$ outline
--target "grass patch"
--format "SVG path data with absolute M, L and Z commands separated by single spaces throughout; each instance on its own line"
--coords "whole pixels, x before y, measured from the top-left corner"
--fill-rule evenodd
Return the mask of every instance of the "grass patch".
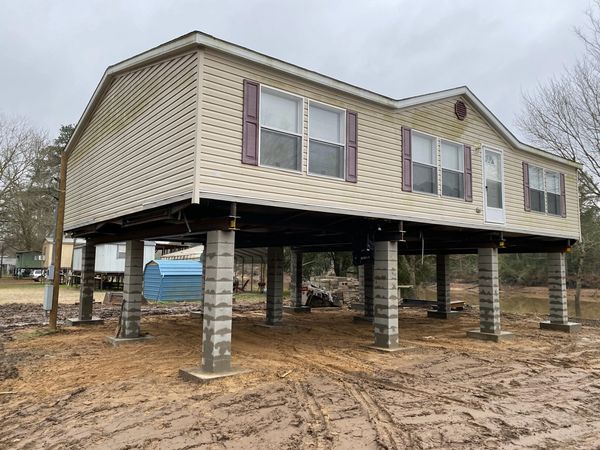
M 266 299 L 266 294 L 262 293 L 254 292 L 246 292 L 242 293 L 235 293 L 234 298 L 236 303 L 255 303 L 263 301 Z
M 62 333 L 65 331 L 60 328 L 56 330 L 52 330 L 51 328 L 47 327 L 42 327 L 34 330 L 21 333 L 16 337 L 20 340 L 29 340 L 47 336 Z
M 43 287 L 43 283 L 37 283 L 32 281 L 30 282 L 26 281 L 16 282 L 4 282 L 0 280 L 0 289 L 32 289 L 39 288 Z

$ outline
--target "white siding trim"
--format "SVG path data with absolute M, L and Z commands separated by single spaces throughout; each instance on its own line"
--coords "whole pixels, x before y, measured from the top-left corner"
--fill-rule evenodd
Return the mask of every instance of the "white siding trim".
M 200 201 L 199 193 L 200 181 L 201 155 L 201 140 L 202 118 L 202 95 L 204 75 L 204 50 L 200 49 L 197 52 L 197 78 L 196 113 L 196 121 L 194 163 L 194 177 L 193 184 L 192 203 L 199 203 Z

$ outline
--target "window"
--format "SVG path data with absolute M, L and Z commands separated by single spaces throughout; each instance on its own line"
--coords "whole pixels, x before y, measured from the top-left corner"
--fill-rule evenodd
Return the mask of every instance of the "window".
M 302 98 L 298 97 L 272 89 L 263 87 L 261 91 L 260 112 L 260 164 L 268 166 L 298 171 L 302 170 L 302 114 L 303 102 Z
M 464 198 L 464 146 L 447 141 L 441 140 L 442 184 L 442 195 L 457 198 Z
M 436 138 L 412 131 L 412 138 L 413 175 L 413 191 L 437 194 L 437 165 L 436 142 Z
M 309 173 L 339 178 L 344 178 L 345 164 L 345 114 L 343 110 L 312 102 L 309 103 Z
M 528 167 L 529 183 L 530 207 L 532 211 L 545 212 L 545 200 L 544 177 L 544 172 L 542 168 L 531 166 Z
M 117 244 L 117 259 L 125 259 L 126 255 L 126 245 L 124 244 Z
M 556 215 L 561 215 L 561 195 L 560 176 L 557 172 L 553 172 L 547 171 L 545 175 L 546 188 L 547 198 L 547 210 L 549 214 Z

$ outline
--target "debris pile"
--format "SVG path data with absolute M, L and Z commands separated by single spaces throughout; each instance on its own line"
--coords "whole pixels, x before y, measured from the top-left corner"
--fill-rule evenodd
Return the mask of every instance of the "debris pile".
M 353 277 L 339 277 L 332 275 L 328 275 L 328 276 L 314 277 L 309 278 L 311 283 L 331 292 L 333 300 L 336 304 L 344 304 L 348 305 L 359 300 L 359 280 Z

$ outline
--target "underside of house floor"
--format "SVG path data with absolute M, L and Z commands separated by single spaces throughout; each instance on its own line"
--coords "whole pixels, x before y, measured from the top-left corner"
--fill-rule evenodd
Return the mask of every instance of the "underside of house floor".
M 185 379 L 202 382 L 241 373 L 245 368 L 232 366 L 232 303 L 235 249 L 267 247 L 267 291 L 265 326 L 274 327 L 285 325 L 283 306 L 284 245 L 292 248 L 292 307 L 301 308 L 302 253 L 307 252 L 341 250 L 351 250 L 359 270 L 361 299 L 364 304 L 363 321 L 372 323 L 373 337 L 364 343 L 376 350 L 389 352 L 402 351 L 405 345 L 399 340 L 398 311 L 400 301 L 397 280 L 398 254 L 437 254 L 437 306 L 427 314 L 430 319 L 451 319 L 460 314 L 451 309 L 449 255 L 457 253 L 476 253 L 478 257 L 480 320 L 479 327 L 467 332 L 468 337 L 498 342 L 514 336 L 501 327 L 498 264 L 498 252 L 547 252 L 549 299 L 549 320 L 539 323 L 542 329 L 566 332 L 578 331 L 581 325 L 569 322 L 567 310 L 565 253 L 573 242 L 566 239 L 504 233 L 500 231 L 467 229 L 440 225 L 236 203 L 205 201 L 198 204 L 178 203 L 74 230 L 72 235 L 88 239 L 83 253 L 80 307 L 79 322 L 92 320 L 95 244 L 126 240 L 126 255 L 123 296 L 124 300 L 121 322 L 116 337 L 109 337 L 109 342 L 116 345 L 146 341 L 151 338 L 144 333 L 141 312 L 143 273 L 143 239 L 167 239 L 177 241 L 200 242 L 205 245 L 202 356 L 200 364 L 190 368 L 182 368 L 181 375 Z

